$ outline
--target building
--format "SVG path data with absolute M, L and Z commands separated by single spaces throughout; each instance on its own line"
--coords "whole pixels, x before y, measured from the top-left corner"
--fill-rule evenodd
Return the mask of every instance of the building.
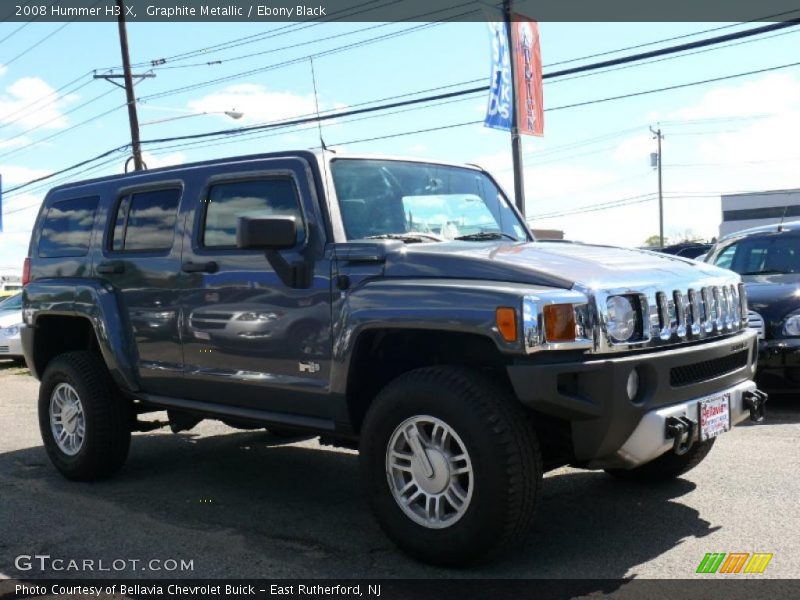
M 564 233 L 562 230 L 548 229 L 531 229 L 532 232 L 537 240 L 564 240 Z
M 780 223 L 782 219 L 793 220 L 800 218 L 800 189 L 781 190 L 725 195 L 721 196 L 722 221 L 719 230 L 720 237 L 748 228 Z

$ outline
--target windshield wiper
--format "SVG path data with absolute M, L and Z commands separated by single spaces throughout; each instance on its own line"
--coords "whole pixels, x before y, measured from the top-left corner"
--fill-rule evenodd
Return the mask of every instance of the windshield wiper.
M 475 241 L 494 240 L 506 238 L 514 241 L 518 241 L 516 237 L 502 232 L 479 232 L 476 233 L 455 237 L 454 240 L 465 241 Z
M 426 241 L 434 241 L 439 242 L 443 241 L 441 238 L 433 234 L 414 232 L 406 232 L 404 233 L 390 233 L 368 236 L 362 239 L 380 239 L 399 240 L 408 243 L 420 243 Z
M 743 276 L 748 275 L 758 275 L 779 274 L 783 275 L 790 274 L 790 272 L 778 270 L 762 270 L 760 271 L 750 271 L 741 273 L 739 274 Z

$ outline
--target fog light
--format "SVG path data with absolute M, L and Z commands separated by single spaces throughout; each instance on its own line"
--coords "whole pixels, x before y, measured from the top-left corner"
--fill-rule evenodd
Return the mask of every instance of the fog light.
M 637 397 L 639 390 L 639 386 L 640 380 L 639 375 L 637 369 L 633 369 L 629 374 L 626 386 L 626 390 L 629 400 L 633 401 Z

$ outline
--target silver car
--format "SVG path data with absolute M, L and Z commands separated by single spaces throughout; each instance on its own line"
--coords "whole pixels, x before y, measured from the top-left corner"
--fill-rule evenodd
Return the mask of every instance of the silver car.
M 0 358 L 4 358 L 23 359 L 23 354 L 20 331 L 25 326 L 23 322 L 21 309 L 22 307 L 22 294 L 18 293 L 0 302 Z

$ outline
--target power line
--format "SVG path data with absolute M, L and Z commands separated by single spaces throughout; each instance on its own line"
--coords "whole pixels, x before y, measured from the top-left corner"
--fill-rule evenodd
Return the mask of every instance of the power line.
M 332 22 L 351 17 L 380 8 L 384 8 L 398 3 L 403 0 L 392 0 L 384 4 L 355 12 L 347 12 L 353 9 L 362 8 L 383 0 L 369 0 L 369 1 L 331 13 L 327 18 L 317 18 L 308 23 L 294 23 L 283 26 L 271 31 L 245 36 L 202 48 L 152 60 L 133 64 L 134 68 L 149 66 L 154 67 L 181 60 L 185 60 L 196 56 L 214 53 L 276 37 L 300 31 L 326 23 Z
M 79 110 L 116 91 L 117 90 L 111 89 L 96 96 L 74 107 L 47 120 L 2 141 L 7 142 L 26 136 L 25 135 L 41 128 Z M 12 152 L 0 154 L 1 158 L 33 146 L 51 138 L 45 138 L 19 147 Z M 58 135 L 68 131 L 77 126 L 59 131 Z M 83 122 L 91 122 L 94 118 Z
M 0 40 L 0 44 L 1 44 L 32 23 L 34 21 L 27 21 L 7 35 L 1 39 Z
M 4 153 L 0 154 L 0 159 L 13 155 L 62 135 L 91 123 L 109 114 L 127 106 L 127 104 L 122 104 L 94 115 L 71 126 L 39 139 L 35 140 Z M 115 90 L 111 90 L 94 98 L 89 102 L 92 102 Z M 37 129 L 38 127 L 30 130 Z
M 395 32 L 385 34 L 326 50 L 256 68 L 225 76 L 220 77 L 159 92 L 142 97 L 138 101 L 145 102 L 155 99 L 195 90 L 221 83 L 231 81 L 256 74 L 283 68 L 301 63 L 305 63 L 309 60 L 331 55 L 417 32 L 426 29 L 439 26 L 446 21 L 439 21 L 430 23 L 425 23 Z M 470 14 L 477 11 L 472 11 L 451 17 L 451 19 Z
M 544 65 L 544 67 L 556 66 L 590 59 L 651 46 L 714 32 L 740 26 L 745 24 L 766 21 L 796 13 L 800 10 L 797 8 L 792 10 L 765 16 L 743 23 L 735 23 L 671 37 L 649 42 L 639 44 L 619 49 L 611 50 L 559 61 Z
M 746 39 L 732 43 L 709 47 L 681 54 L 675 54 L 659 58 L 636 63 L 625 64 L 611 68 L 583 73 L 559 79 L 556 83 L 561 83 L 578 79 L 620 71 L 663 62 L 673 60 L 682 59 L 687 57 L 705 53 L 734 47 L 746 44 L 760 42 L 775 38 L 798 33 L 800 30 L 795 29 L 787 31 L 781 31 L 772 35 L 751 39 Z
M 548 109 L 552 111 L 567 109 L 639 96 L 666 91 L 670 91 L 700 85 L 738 78 L 798 66 L 800 62 L 793 62 L 775 66 L 713 78 L 647 90 L 587 101 L 565 105 Z
M 392 108 L 406 105 L 485 91 L 489 86 L 480 86 L 474 88 L 466 89 L 430 97 L 420 98 L 368 108 L 332 113 L 318 117 L 313 116 L 307 118 L 290 120 L 247 128 L 239 128 L 150 140 L 143 142 L 153 144 L 184 140 L 199 139 L 223 135 L 237 135 L 245 132 L 275 127 L 307 123 L 350 115 Z M 581 102 L 547 109 L 549 111 L 561 110 L 611 101 L 699 85 L 797 66 L 800 62 L 796 62 L 751 71 L 659 88 Z M 544 79 L 558 76 L 560 72 L 545 74 Z M 640 55 L 635 55 L 627 58 L 632 61 L 639 60 Z M 348 143 L 359 143 L 366 140 L 356 140 Z M 602 67 L 605 63 L 598 63 L 597 69 Z M 402 134 L 394 134 L 388 137 L 396 137 Z M 466 123 L 454 126 L 462 126 L 470 123 Z M 386 138 L 377 137 L 370 140 Z M 84 122 L 72 128 L 85 124 Z M 20 189 L 20 185 L 13 189 Z
M 6 67 L 15 62 L 40 45 L 58 33 L 76 20 L 74 19 L 65 23 L 42 38 L 9 60 L 3 63 Z
M 154 68 L 158 70 L 214 66 L 237 61 L 245 59 L 274 53 L 354 35 L 380 28 L 394 25 L 397 23 L 391 22 L 368 26 L 354 31 L 340 33 L 324 37 L 320 37 L 309 40 L 262 51 L 254 52 L 218 60 L 193 63 L 181 65 L 173 65 L 155 66 Z M 464 3 L 459 3 L 443 9 L 439 9 L 425 13 L 412 16 L 414 20 L 464 7 Z M 472 11 L 469 13 L 462 13 L 450 19 L 466 15 L 477 11 Z M 313 25 L 318 25 L 321 23 L 316 23 Z

